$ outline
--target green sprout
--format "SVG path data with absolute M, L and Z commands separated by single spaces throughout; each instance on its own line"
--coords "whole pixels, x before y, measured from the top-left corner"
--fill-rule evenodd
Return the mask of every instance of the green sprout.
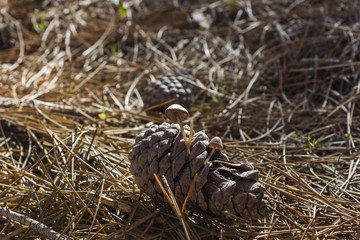
M 117 45 L 115 44 L 113 45 L 111 45 L 110 48 L 111 52 L 114 57 L 116 57 L 117 51 Z
M 225 95 L 225 93 L 226 85 L 223 85 L 222 88 L 221 97 L 222 99 Z
M 118 6 L 118 12 L 119 16 L 126 16 L 127 12 L 127 8 L 125 8 L 123 4 L 124 2 L 124 0 L 107 0 L 113 4 Z
M 118 14 L 122 16 L 126 16 L 127 12 L 127 10 L 123 5 L 123 1 L 119 1 L 118 10 Z
M 100 107 L 100 108 L 102 112 L 103 113 L 98 114 L 98 116 L 101 120 L 105 121 L 106 120 L 106 116 L 105 109 L 104 107 Z
M 112 55 L 109 59 L 110 62 L 116 62 L 117 58 L 117 45 L 115 44 L 110 46 L 110 50 L 112 54 Z
M 294 132 L 291 136 L 292 138 L 296 138 L 297 134 L 296 136 L 296 132 Z
M 344 141 L 348 144 L 346 145 L 350 145 L 350 134 L 349 133 L 345 133 L 344 135 L 346 140 Z
M 66 92 L 71 92 L 69 93 L 73 92 L 73 91 L 72 87 L 67 87 L 66 90 Z
M 313 138 L 312 140 L 310 136 L 306 136 L 308 137 L 304 137 L 308 142 L 310 152 L 312 152 L 312 148 L 314 148 L 318 142 L 319 139 L 318 139 Z
M 106 120 L 106 113 L 102 113 L 98 114 L 99 118 L 104 121 Z
M 226 0 L 227 4 L 235 4 L 236 2 L 236 0 Z
M 222 88 L 221 93 L 218 98 L 213 98 L 212 101 L 216 103 L 218 103 L 220 98 L 220 104 L 221 102 L 222 104 L 222 100 L 225 96 L 225 93 L 226 85 L 223 85 Z
M 300 226 L 301 229 L 305 229 L 305 226 L 303 225 Z M 301 237 L 304 233 L 304 231 L 300 231 L 300 232 Z
M 46 13 L 44 11 L 41 15 L 41 18 L 39 24 L 36 19 L 35 21 L 34 19 L 33 25 L 36 26 L 42 31 L 44 30 L 45 26 Z M 35 18 L 37 18 L 40 13 L 40 10 L 38 9 L 36 9 L 34 10 Z

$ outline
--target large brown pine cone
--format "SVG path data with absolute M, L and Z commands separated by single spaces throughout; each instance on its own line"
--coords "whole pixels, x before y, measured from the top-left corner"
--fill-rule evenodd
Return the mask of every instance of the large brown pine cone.
M 167 201 L 153 175 L 155 173 L 161 180 L 161 175 L 165 176 L 173 193 L 181 205 L 187 195 L 195 174 L 198 173 L 195 186 L 190 196 L 191 203 L 198 206 L 204 211 L 208 210 L 217 215 L 223 215 L 224 211 L 228 212 L 249 220 L 261 218 L 265 216 L 268 202 L 267 198 L 264 194 L 265 189 L 263 185 L 258 182 L 259 174 L 250 163 L 233 163 L 229 162 L 226 155 L 219 152 L 213 155 L 208 163 L 203 165 L 211 149 L 208 148 L 209 138 L 204 132 L 195 132 L 193 138 L 191 145 L 191 153 L 188 159 L 185 144 L 178 124 L 172 124 L 164 123 L 160 125 L 153 125 L 147 130 L 140 133 L 136 138 L 136 140 L 129 154 L 129 159 L 131 163 L 130 171 L 134 176 L 136 182 L 140 189 L 156 200 Z M 187 135 L 189 135 L 189 126 L 185 125 L 184 129 Z
M 186 81 L 187 77 L 188 79 L 190 75 L 183 71 L 176 71 L 173 73 L 168 73 L 164 75 L 160 75 L 155 78 L 155 80 L 150 80 L 144 90 L 142 96 L 144 104 L 144 109 L 152 106 L 157 105 L 174 98 L 176 99 L 174 102 L 164 105 L 154 110 L 160 111 L 164 111 L 170 104 L 176 103 L 188 108 L 192 100 L 192 91 L 189 84 Z

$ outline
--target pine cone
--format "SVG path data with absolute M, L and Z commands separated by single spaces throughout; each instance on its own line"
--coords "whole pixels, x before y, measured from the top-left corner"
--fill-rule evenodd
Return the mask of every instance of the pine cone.
M 194 188 L 190 196 L 190 202 L 205 211 L 208 210 L 215 214 L 220 216 L 226 211 L 246 219 L 257 219 L 266 216 L 266 207 L 268 203 L 267 198 L 264 194 L 265 189 L 263 185 L 258 182 L 259 173 L 248 163 L 230 163 L 226 155 L 218 152 L 212 156 L 209 162 L 203 165 L 211 149 L 208 148 L 209 138 L 204 132 L 198 132 L 194 133 L 191 145 L 191 153 L 187 160 L 186 147 L 178 124 L 172 124 L 164 123 L 160 125 L 153 125 L 147 130 L 142 132 L 137 136 L 134 144 L 129 154 L 129 159 L 131 163 L 130 171 L 134 176 L 136 182 L 140 189 L 156 200 L 167 201 L 153 175 L 155 173 L 161 180 L 161 175 L 165 176 L 173 193 L 180 204 L 184 202 L 194 177 L 197 172 L 198 174 Z M 189 126 L 185 125 L 184 128 L 186 135 L 189 135 Z
M 189 75 L 182 71 L 175 71 L 175 73 L 169 73 L 162 75 L 157 76 L 155 80 L 150 80 L 144 90 L 142 96 L 145 108 L 160 104 L 171 99 L 175 98 L 176 100 L 171 103 L 162 106 L 154 110 L 160 111 L 164 111 L 170 104 L 176 103 L 188 108 L 192 100 L 192 91 L 189 85 L 184 79 L 189 78 Z

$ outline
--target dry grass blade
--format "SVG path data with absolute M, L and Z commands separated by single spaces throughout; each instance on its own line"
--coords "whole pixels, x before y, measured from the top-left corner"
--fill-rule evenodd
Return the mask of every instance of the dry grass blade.
M 179 211 L 177 211 L 176 206 L 177 203 L 172 201 L 172 199 L 168 193 L 165 189 L 162 184 L 158 178 L 156 174 L 154 174 L 154 176 L 156 180 L 164 194 L 166 198 L 170 204 L 171 207 L 178 217 L 179 216 L 181 215 L 178 215 Z
M 163 181 L 166 188 L 166 190 L 158 178 L 156 174 L 154 174 L 154 176 L 161 189 L 166 197 L 172 208 L 182 225 L 186 236 L 186 239 L 190 240 L 190 238 L 187 227 L 184 220 L 182 212 L 181 212 L 174 195 L 171 190 L 170 186 L 169 186 L 165 177 L 166 176 L 162 176 L 162 181 Z

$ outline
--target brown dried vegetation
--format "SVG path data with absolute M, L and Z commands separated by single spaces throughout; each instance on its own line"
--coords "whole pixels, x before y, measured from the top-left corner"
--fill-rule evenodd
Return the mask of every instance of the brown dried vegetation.
M 149 122 L 160 124 L 164 121 L 160 114 L 145 115 L 140 91 L 149 79 L 166 73 L 172 69 L 187 69 L 192 76 L 187 82 L 192 86 L 193 98 L 189 111 L 196 131 L 205 130 L 209 137 L 220 136 L 231 161 L 251 162 L 261 173 L 260 181 L 264 186 L 273 206 L 268 217 L 257 221 L 247 221 L 233 217 L 215 217 L 207 212 L 193 210 L 185 212 L 185 223 L 191 239 L 283 239 L 360 239 L 360 177 L 359 173 L 360 115 L 360 4 L 357 0 L 321 1 L 310 0 L 290 1 L 262 1 L 238 0 L 233 4 L 223 1 L 216 2 L 204 1 L 126 1 L 127 16 L 118 15 L 117 7 L 109 1 L 36 1 L 0 0 L 0 216 L 0 239 L 31 239 L 42 237 L 80 239 L 185 239 L 185 233 L 175 214 L 166 207 L 158 209 L 147 196 L 139 191 L 129 170 L 128 154 L 137 134 L 149 127 Z M 43 223 L 40 230 L 32 226 L 31 220 Z

